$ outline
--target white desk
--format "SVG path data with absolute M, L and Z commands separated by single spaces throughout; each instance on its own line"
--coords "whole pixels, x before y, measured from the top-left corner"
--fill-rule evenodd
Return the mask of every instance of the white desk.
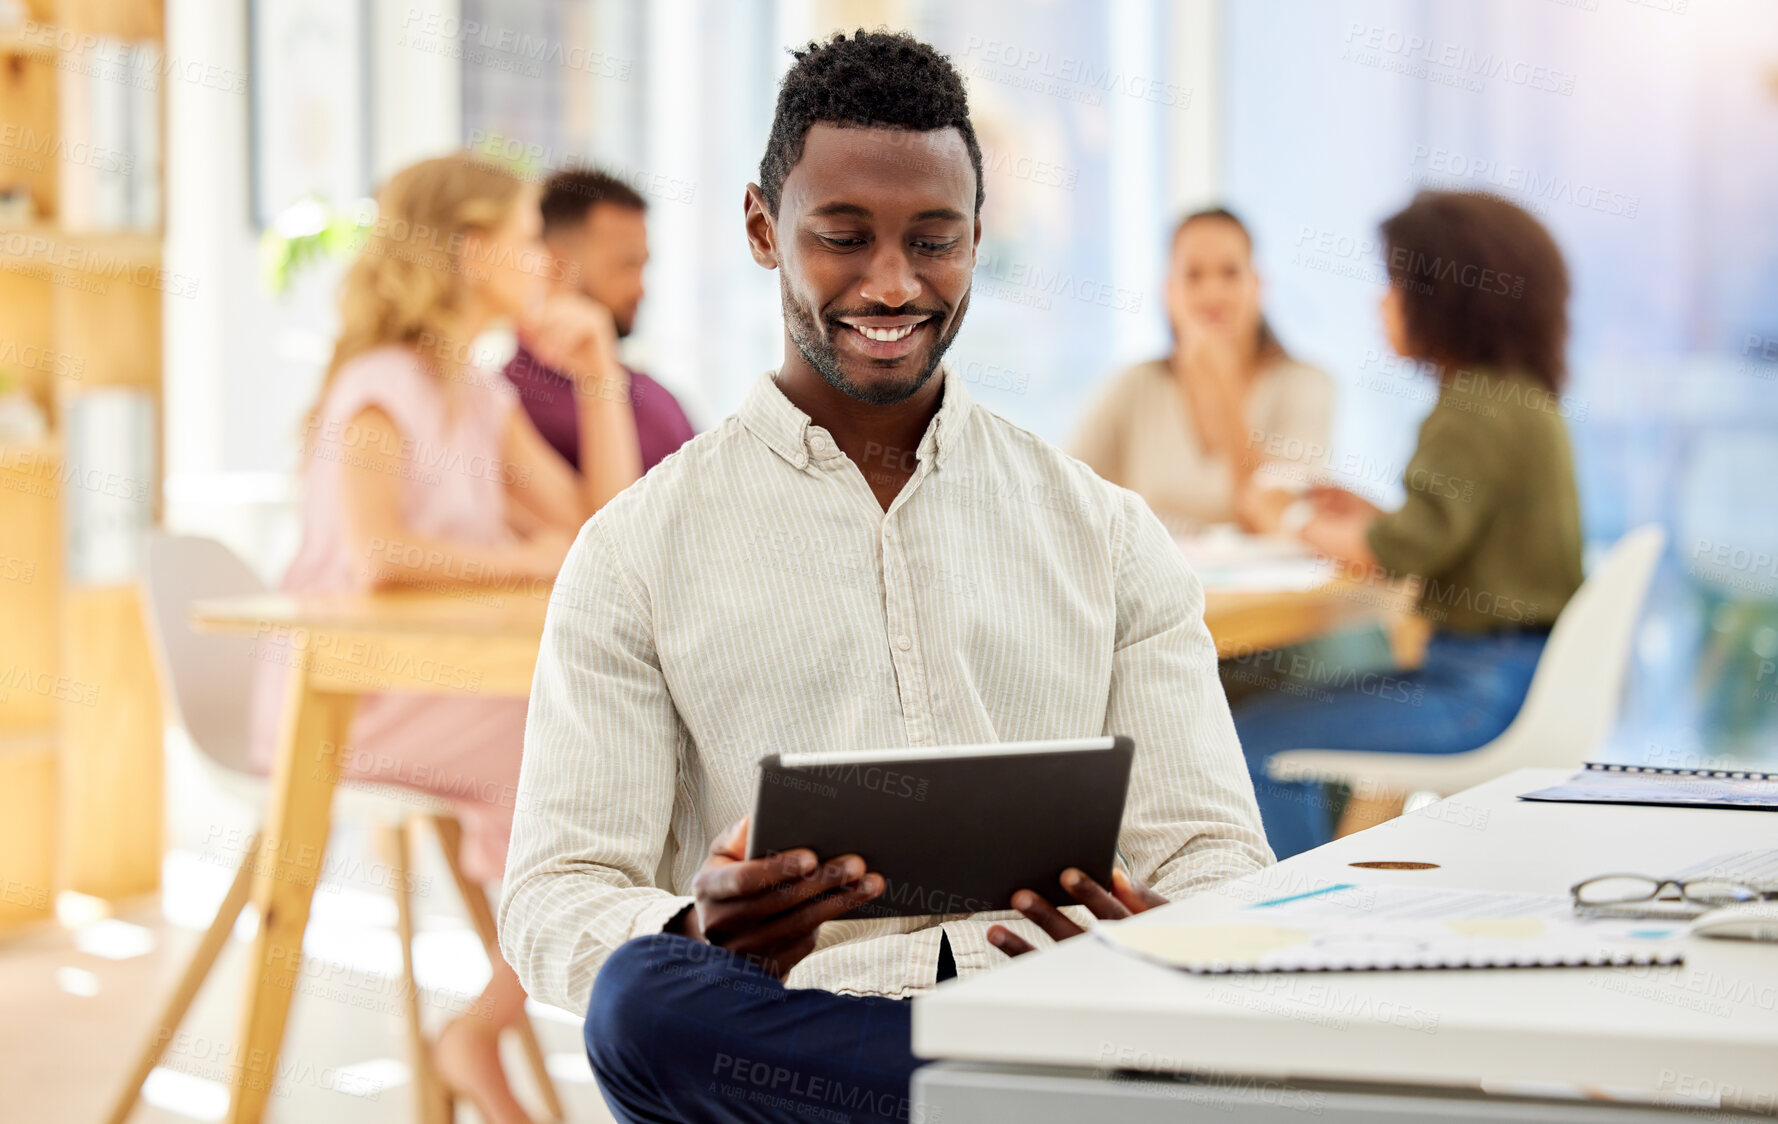
M 1211 1103 L 1233 1121 L 1299 1119 L 1310 1104 L 1324 1119 L 1589 1120 L 1676 1119 L 1674 1110 L 1521 1101 L 1474 1093 L 1542 1085 L 1640 1091 L 1652 1097 L 1720 1090 L 1724 1106 L 1778 1115 L 1778 945 L 1693 940 L 1684 965 L 1671 967 L 1336 973 L 1198 977 L 1144 963 L 1084 938 L 936 990 L 915 1002 L 912 1042 L 916 1055 L 950 1062 L 916 1071 L 915 1103 L 946 1124 L 994 1120 L 1176 1120 L 1198 1114 L 1189 1102 Z M 1147 917 L 1209 917 L 1260 900 L 1338 882 L 1420 884 L 1561 894 L 1582 877 L 1613 871 L 1664 873 L 1720 852 L 1778 846 L 1778 816 L 1769 812 L 1538 803 L 1513 798 L 1568 775 L 1564 770 L 1521 770 L 1415 813 L 1292 858 L 1266 871 L 1155 911 Z M 1183 1085 L 1178 1079 L 1134 1080 L 1116 1070 L 1198 1074 L 1222 1085 Z M 1438 862 L 1436 871 L 1353 869 L 1350 862 L 1381 861 Z

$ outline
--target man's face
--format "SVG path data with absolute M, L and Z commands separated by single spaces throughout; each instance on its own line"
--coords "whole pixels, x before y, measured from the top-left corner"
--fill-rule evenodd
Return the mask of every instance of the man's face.
M 820 123 L 809 130 L 800 159 L 784 181 L 776 218 L 764 214 L 763 201 L 751 190 L 748 229 L 756 260 L 779 268 L 786 330 L 801 355 L 832 387 L 862 402 L 883 405 L 904 401 L 926 383 L 958 331 L 966 311 L 980 225 L 975 212 L 975 176 L 962 136 L 954 127 L 925 133 L 893 128 L 846 128 Z
M 568 275 L 577 277 L 579 290 L 610 309 L 620 338 L 631 334 L 644 291 L 643 272 L 649 256 L 644 212 L 612 203 L 596 203 L 581 224 L 550 236 L 550 245 L 571 271 Z

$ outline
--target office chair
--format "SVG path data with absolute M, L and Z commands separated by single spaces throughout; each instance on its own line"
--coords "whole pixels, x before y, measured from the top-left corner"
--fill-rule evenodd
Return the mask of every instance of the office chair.
M 1509 727 L 1492 741 L 1472 751 L 1448 754 L 1385 753 L 1304 748 L 1275 754 L 1268 762 L 1268 776 L 1277 781 L 1342 782 L 1365 800 L 1384 793 L 1399 797 L 1425 791 L 1445 796 L 1525 766 L 1578 768 L 1604 742 L 1616 717 L 1636 624 L 1666 537 L 1661 527 L 1649 525 L 1630 531 L 1615 544 L 1558 616 L 1538 663 L 1524 703 Z

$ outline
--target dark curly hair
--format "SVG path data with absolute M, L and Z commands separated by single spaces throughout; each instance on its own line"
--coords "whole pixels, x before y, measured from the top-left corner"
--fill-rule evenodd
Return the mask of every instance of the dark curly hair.
M 547 236 L 577 225 L 586 220 L 592 208 L 602 203 L 636 211 L 646 211 L 647 204 L 641 194 L 617 177 L 601 169 L 586 167 L 575 167 L 561 170 L 552 175 L 543 186 L 540 203 L 544 232 Z
M 782 81 L 771 131 L 759 171 L 761 192 L 771 213 L 777 214 L 783 182 L 802 154 L 807 132 L 817 123 L 859 127 L 893 127 L 925 132 L 954 127 L 961 133 L 974 170 L 976 183 L 975 206 L 978 214 L 984 200 L 982 154 L 969 117 L 967 95 L 961 77 L 948 58 L 929 45 L 903 32 L 857 30 L 850 36 L 837 32 L 827 43 L 810 42 L 806 49 L 791 51 L 796 61 Z
M 1524 209 L 1498 196 L 1477 192 L 1420 191 L 1407 207 L 1381 224 L 1389 282 L 1401 293 L 1407 340 L 1416 357 L 1450 370 L 1483 368 L 1526 372 L 1554 392 L 1560 390 L 1566 377 L 1569 276 L 1561 251 L 1547 229 Z

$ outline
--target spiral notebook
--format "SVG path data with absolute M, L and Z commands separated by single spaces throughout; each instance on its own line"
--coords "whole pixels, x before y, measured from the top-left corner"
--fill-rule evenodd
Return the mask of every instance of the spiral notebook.
M 1130 955 L 1195 974 L 1311 972 L 1377 970 L 1562 967 L 1681 963 L 1690 922 L 1577 918 L 1568 897 L 1429 887 L 1340 884 L 1255 904 L 1214 918 L 1173 922 L 1141 919 L 1099 924 L 1092 930 L 1099 939 Z
M 1601 763 L 1590 763 L 1568 780 L 1555 786 L 1520 795 L 1520 800 L 1778 810 L 1778 774 L 1746 770 L 1690 770 Z

